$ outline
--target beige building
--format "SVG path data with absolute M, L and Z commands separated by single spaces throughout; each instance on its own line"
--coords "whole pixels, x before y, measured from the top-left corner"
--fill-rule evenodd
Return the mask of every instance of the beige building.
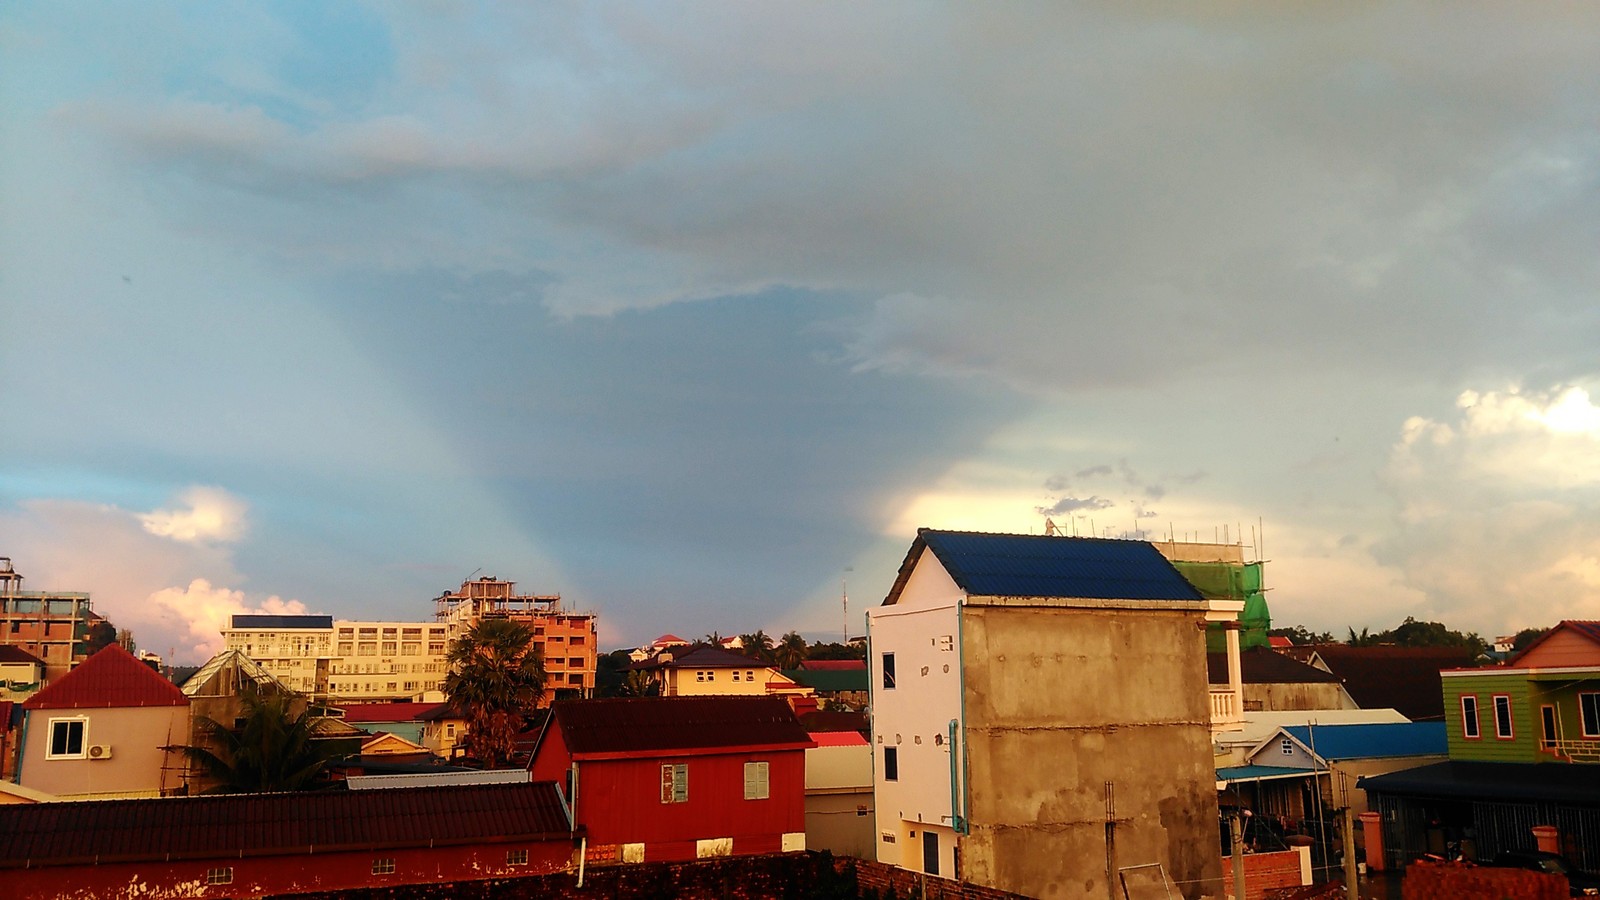
M 705 646 L 674 656 L 677 652 L 688 648 L 672 648 L 645 662 L 633 664 L 630 668 L 649 673 L 659 687 L 660 696 L 760 696 L 777 695 L 787 699 L 815 696 L 815 691 L 782 674 L 779 670 L 759 660 L 718 648 Z
M 1196 899 L 1222 890 L 1210 699 L 1204 674 L 1208 601 L 1148 543 L 1080 538 L 950 532 L 921 529 L 884 603 L 869 612 L 877 860 L 915 871 L 1038 898 L 1102 898 L 1120 894 L 1125 884 L 1162 885 L 1169 895 Z
M 559 595 L 517 595 L 514 582 L 486 578 L 466 581 L 458 591 L 443 593 L 437 600 L 434 622 L 372 621 L 337 621 L 328 616 L 237 615 L 222 633 L 227 648 L 242 651 L 289 688 L 329 702 L 381 702 L 421 698 L 442 688 L 448 669 L 446 657 L 449 642 L 468 631 L 480 618 L 505 617 L 523 622 L 531 628 L 543 658 L 547 676 L 546 703 L 561 691 L 587 697 L 595 686 L 597 640 L 594 614 L 563 611 Z
M 158 796 L 173 793 L 182 786 L 185 763 L 176 747 L 188 741 L 190 701 L 179 689 L 115 643 L 98 652 L 24 702 L 23 741 L 16 781 L 25 787 L 66 799 Z

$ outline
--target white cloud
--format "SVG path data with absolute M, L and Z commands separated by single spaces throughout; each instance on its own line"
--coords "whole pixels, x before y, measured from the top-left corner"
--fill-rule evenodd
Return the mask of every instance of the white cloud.
M 1384 473 L 1384 483 L 1397 502 L 1397 530 L 1374 546 L 1376 559 L 1400 572 L 1406 583 L 1426 596 L 1417 614 L 1482 634 L 1551 623 L 1561 618 L 1600 618 L 1600 411 L 1582 386 L 1561 386 L 1546 390 L 1508 389 L 1460 394 L 1454 416 L 1440 420 L 1416 416 L 1405 423 Z
M 161 509 L 137 516 L 147 532 L 182 542 L 231 542 L 240 539 L 247 529 L 247 504 L 220 488 L 196 486 L 185 490 L 179 497 L 182 507 L 171 509 Z
M 206 659 L 225 648 L 219 632 L 229 626 L 233 615 L 257 613 L 290 615 L 308 613 L 308 608 L 298 600 L 284 600 L 276 595 L 257 602 L 250 601 L 243 592 L 214 585 L 204 579 L 194 579 L 185 587 L 171 587 L 152 593 L 147 600 L 158 618 L 174 623 L 179 630 L 173 637 L 185 658 Z

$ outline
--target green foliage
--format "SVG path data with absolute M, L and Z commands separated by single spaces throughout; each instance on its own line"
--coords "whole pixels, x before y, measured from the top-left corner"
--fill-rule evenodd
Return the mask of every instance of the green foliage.
M 1402 624 L 1394 629 L 1371 634 L 1365 627 L 1358 636 L 1353 628 L 1349 629 L 1349 645 L 1358 647 L 1384 645 L 1392 645 L 1404 647 L 1461 647 L 1471 650 L 1474 656 L 1481 655 L 1488 647 L 1487 642 L 1474 632 L 1463 633 L 1451 630 L 1441 623 L 1421 621 L 1408 616 Z
M 825 643 L 819 641 L 811 645 L 807 654 L 807 659 L 820 660 L 865 659 L 866 652 L 864 643 L 844 644 L 837 642 L 829 642 Z
M 339 751 L 316 738 L 314 724 L 317 716 L 309 710 L 294 711 L 294 695 L 262 692 L 251 682 L 243 688 L 241 717 L 232 728 L 202 716 L 195 721 L 202 732 L 221 752 L 204 747 L 188 746 L 181 748 L 187 758 L 199 766 L 217 785 L 207 793 L 279 792 L 305 790 L 313 786 Z
M 1553 629 L 1546 626 L 1546 628 L 1527 628 L 1517 632 L 1514 636 L 1512 644 L 1514 652 L 1519 652 Z
M 619 649 L 598 656 L 596 666 L 596 696 L 603 697 L 624 696 L 624 682 L 628 674 L 628 667 L 632 662 L 629 649 Z
M 771 637 L 762 630 L 758 630 L 750 634 L 741 635 L 742 652 L 746 655 L 771 665 L 775 660 L 774 645 Z
M 1323 643 L 1332 643 L 1336 640 L 1332 632 L 1313 632 L 1303 626 L 1297 625 L 1289 627 L 1269 629 L 1267 633 L 1270 637 L 1287 637 L 1297 645 Z
M 773 651 L 776 664 L 781 669 L 796 669 L 808 657 L 809 645 L 803 636 L 794 631 L 790 631 L 782 636 Z
M 491 769 L 509 765 L 515 749 L 515 736 L 526 725 L 526 718 L 544 694 L 546 677 L 541 655 L 528 626 L 512 619 L 491 618 L 479 620 L 467 633 L 449 644 L 446 657 L 450 667 L 443 689 L 451 705 L 465 717 L 468 729 L 459 744 L 465 753 Z

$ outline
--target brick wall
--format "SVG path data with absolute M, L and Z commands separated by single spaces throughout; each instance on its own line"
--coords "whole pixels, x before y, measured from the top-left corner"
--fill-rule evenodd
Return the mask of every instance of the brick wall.
M 1519 900 L 1565 900 L 1570 894 L 1565 876 L 1508 868 L 1479 867 L 1457 863 L 1434 863 L 1422 860 L 1406 867 L 1403 885 L 1403 900 L 1503 900 L 1510 897 Z
M 1246 883 L 1246 900 L 1262 900 L 1269 892 L 1284 888 L 1300 886 L 1302 882 L 1301 855 L 1298 851 L 1290 851 L 1248 854 L 1243 857 Z M 1223 886 L 1227 897 L 1233 897 L 1234 879 L 1231 855 L 1222 858 Z

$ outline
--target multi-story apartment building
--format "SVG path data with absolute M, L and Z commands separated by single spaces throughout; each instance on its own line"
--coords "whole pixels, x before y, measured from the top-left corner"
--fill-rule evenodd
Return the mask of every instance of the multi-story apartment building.
M 22 591 L 23 576 L 14 570 L 10 558 L 0 557 L 0 643 L 18 647 L 45 662 L 45 680 L 51 680 L 65 673 L 87 656 L 86 638 L 89 627 L 101 619 L 93 612 L 90 594 L 77 592 Z
M 596 666 L 596 634 L 593 614 L 562 611 L 559 596 L 515 595 L 513 582 L 487 578 L 464 582 L 460 590 L 440 595 L 434 622 L 336 620 L 330 616 L 236 615 L 223 635 L 227 647 L 243 652 L 291 689 L 334 702 L 380 702 L 419 698 L 441 689 L 448 670 L 446 655 L 449 642 L 465 633 L 481 618 L 505 616 L 524 622 L 532 629 L 547 671 L 547 701 L 562 694 L 585 696 L 594 689 Z

